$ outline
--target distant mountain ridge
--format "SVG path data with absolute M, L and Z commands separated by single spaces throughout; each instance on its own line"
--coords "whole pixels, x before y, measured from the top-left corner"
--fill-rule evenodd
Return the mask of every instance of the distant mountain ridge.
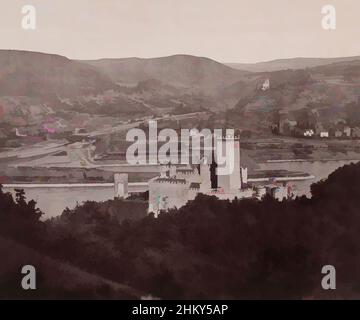
M 164 84 L 184 89 L 193 89 L 203 93 L 210 94 L 217 90 L 232 84 L 238 81 L 250 72 L 234 69 L 208 58 L 188 55 L 177 55 L 165 57 L 145 59 L 141 58 L 102 59 L 98 60 L 72 60 L 60 55 L 16 50 L 0 50 L 0 96 L 20 96 L 39 97 L 55 95 L 66 97 L 80 96 L 88 94 L 96 94 L 108 89 L 114 89 L 118 84 L 133 85 L 149 80 L 158 80 Z
M 99 92 L 114 87 L 113 83 L 111 79 L 93 67 L 84 63 L 78 62 L 59 55 L 25 51 L 9 50 L 0 50 L 0 95 L 9 96 L 46 97 L 53 95 L 59 95 L 68 97 Z
M 60 55 L 14 50 L 0 50 L 0 111 L 2 115 L 0 121 L 14 123 L 19 126 L 38 121 L 39 117 L 66 109 L 89 114 L 139 116 L 176 112 L 178 107 L 182 110 L 209 110 L 217 112 L 234 108 L 248 115 L 251 121 L 245 120 L 252 125 L 256 125 L 254 114 L 260 115 L 261 120 L 266 121 L 263 115 L 280 109 L 291 110 L 303 109 L 315 105 L 322 108 L 342 107 L 347 103 L 359 100 L 360 80 L 360 56 L 339 58 L 304 58 L 284 59 L 254 64 L 234 64 L 226 65 L 205 57 L 200 57 L 182 54 L 156 58 L 130 58 L 87 60 L 72 60 Z M 269 87 L 265 90 L 260 89 L 265 81 L 269 81 Z M 240 113 L 241 119 L 245 119 L 244 115 Z
M 270 61 L 261 62 L 255 63 L 226 63 L 226 65 L 233 68 L 238 69 L 244 70 L 252 72 L 268 72 L 284 70 L 291 69 L 295 70 L 316 67 L 326 65 L 334 63 L 344 62 L 348 62 L 356 60 L 360 60 L 360 56 L 353 56 L 351 57 L 325 58 L 307 58 L 301 57 L 285 59 L 278 59 Z
M 123 83 L 130 83 L 134 84 L 151 79 L 159 80 L 165 84 L 185 88 L 190 88 L 197 89 L 205 93 L 213 93 L 213 90 L 228 86 L 240 79 L 250 72 L 234 69 L 208 58 L 186 55 L 174 55 L 165 57 L 144 59 L 145 58 L 132 58 L 106 59 L 82 61 L 97 68 L 116 82 Z
M 142 82 L 150 80 L 157 80 L 161 84 L 184 90 L 191 90 L 207 95 L 216 95 L 239 82 L 248 83 L 250 78 L 257 77 L 256 73 L 269 72 L 280 70 L 293 69 L 316 68 L 337 63 L 348 63 L 360 61 L 360 56 L 332 58 L 304 58 L 282 59 L 252 64 L 235 63 L 226 65 L 208 58 L 182 54 L 156 58 L 130 58 L 87 60 L 72 60 L 60 55 L 26 51 L 12 50 L 0 50 L 0 96 L 9 96 L 47 97 L 53 95 L 57 95 L 65 97 L 81 96 L 91 94 L 97 94 L 109 89 L 116 89 L 119 84 L 132 85 L 137 85 Z

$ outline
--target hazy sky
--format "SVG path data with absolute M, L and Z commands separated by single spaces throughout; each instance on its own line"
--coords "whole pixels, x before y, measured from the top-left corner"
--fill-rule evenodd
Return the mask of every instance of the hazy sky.
M 92 59 L 108 57 L 155 57 L 182 53 L 209 57 L 222 62 L 254 62 L 281 58 L 298 57 L 330 57 L 360 55 L 360 0 L 162 0 L 0 0 L 0 49 L 17 49 L 55 53 L 78 59 Z M 335 5 L 337 16 L 337 29 L 333 31 L 324 31 L 321 26 L 321 7 L 325 4 Z M 33 31 L 23 30 L 21 26 L 21 7 L 27 4 L 34 5 L 37 11 L 37 29 Z

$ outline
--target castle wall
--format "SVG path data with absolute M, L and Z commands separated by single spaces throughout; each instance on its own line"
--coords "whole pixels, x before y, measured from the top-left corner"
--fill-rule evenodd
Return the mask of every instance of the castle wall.
M 188 200 L 189 192 L 189 182 L 175 182 L 179 180 L 173 179 L 168 179 L 168 181 L 162 181 L 160 182 L 155 179 L 149 182 L 149 212 L 153 212 L 156 214 L 161 210 L 167 210 L 171 208 L 179 208 L 186 204 Z
M 200 176 L 198 173 L 196 169 L 191 171 L 190 173 L 190 170 L 181 170 L 181 169 L 176 172 L 176 178 L 181 179 L 186 179 L 189 183 L 194 182 L 199 183 L 201 179 L 200 180 Z

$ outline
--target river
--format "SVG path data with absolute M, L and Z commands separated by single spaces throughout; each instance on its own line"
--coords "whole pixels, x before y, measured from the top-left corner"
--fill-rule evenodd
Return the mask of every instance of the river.
M 76 205 L 88 200 L 101 201 L 109 200 L 114 198 L 114 187 L 93 187 L 89 188 L 87 187 L 65 188 L 23 188 L 25 192 L 27 200 L 34 199 L 37 203 L 37 205 L 44 213 L 42 220 L 57 216 L 61 214 L 63 210 L 67 207 L 71 209 L 75 207 Z M 4 188 L 4 191 L 9 191 L 15 195 L 14 188 Z
M 43 219 L 50 218 L 61 214 L 63 210 L 67 207 L 71 209 L 75 207 L 77 203 L 81 203 L 88 200 L 101 201 L 109 200 L 114 198 L 114 186 L 97 186 L 95 187 L 52 188 L 24 188 L 28 200 L 33 199 L 37 202 L 39 208 L 45 213 Z M 308 180 L 290 182 L 293 186 L 293 191 L 295 195 L 305 195 L 310 196 L 310 185 L 315 182 L 325 178 L 332 172 L 338 168 L 351 163 L 360 161 L 342 160 L 330 161 L 315 161 L 267 163 L 260 163 L 259 165 L 261 170 L 271 170 L 282 169 L 312 174 L 316 178 Z M 14 192 L 14 188 L 4 188 L 4 191 Z
M 328 160 L 324 161 L 310 161 L 288 162 L 268 162 L 259 164 L 261 170 L 284 170 L 302 172 L 310 174 L 315 176 L 315 178 L 307 180 L 297 181 L 290 182 L 293 187 L 293 191 L 294 195 L 298 196 L 305 195 L 309 197 L 311 196 L 310 189 L 311 184 L 312 184 L 328 177 L 328 175 L 337 169 L 347 164 L 360 162 L 358 160 Z

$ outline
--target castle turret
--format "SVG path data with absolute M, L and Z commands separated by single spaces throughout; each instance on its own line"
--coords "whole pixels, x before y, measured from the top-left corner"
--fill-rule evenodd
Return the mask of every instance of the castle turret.
M 128 196 L 128 174 L 124 174 L 116 173 L 114 175 L 114 184 L 115 198 L 127 198 Z

